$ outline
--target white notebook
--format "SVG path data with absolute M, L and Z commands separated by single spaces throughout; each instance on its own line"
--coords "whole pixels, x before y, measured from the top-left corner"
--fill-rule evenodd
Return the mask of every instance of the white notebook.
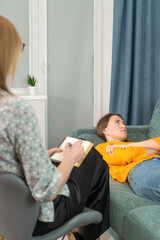
M 93 146 L 94 144 L 89 141 L 83 140 L 82 141 L 82 145 L 84 148 L 84 152 L 85 152 L 84 156 L 79 162 L 74 165 L 77 167 L 79 167 L 89 152 Z M 79 140 L 79 139 L 67 136 L 60 145 L 59 148 L 61 148 L 63 151 L 67 142 L 68 143 L 72 144 L 77 141 Z M 51 161 L 55 162 L 59 162 L 63 161 L 63 152 L 59 152 L 55 153 L 50 157 Z

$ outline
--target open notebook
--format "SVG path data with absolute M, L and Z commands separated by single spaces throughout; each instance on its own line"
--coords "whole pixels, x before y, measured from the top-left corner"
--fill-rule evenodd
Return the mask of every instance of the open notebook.
M 79 162 L 74 165 L 77 167 L 79 167 L 83 161 L 86 157 L 89 152 L 93 146 L 94 144 L 88 141 L 84 140 L 82 140 L 82 145 L 84 148 L 84 152 L 85 152 L 84 156 Z M 67 136 L 60 145 L 59 148 L 61 148 L 63 151 L 67 142 L 68 143 L 72 144 L 77 141 L 79 140 L 79 139 Z M 50 157 L 51 161 L 55 162 L 59 162 L 63 161 L 63 152 L 59 152 L 61 153 L 55 153 Z

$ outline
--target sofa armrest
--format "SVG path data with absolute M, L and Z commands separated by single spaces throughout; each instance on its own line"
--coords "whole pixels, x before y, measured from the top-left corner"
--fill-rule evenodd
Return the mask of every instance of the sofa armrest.
M 96 131 L 96 127 L 80 127 L 72 129 L 70 136 L 76 138 L 83 138 L 89 141 L 91 141 L 95 143 L 95 146 L 100 143 L 103 142 L 105 142 L 97 136 Z M 148 125 L 141 125 L 129 126 L 128 124 L 127 128 L 128 136 L 127 141 L 135 142 L 138 141 L 142 141 L 147 139 Z M 92 140 L 96 139 L 95 140 L 95 141 Z
M 85 134 L 96 134 L 96 128 L 94 127 L 78 127 L 80 128 L 76 128 L 72 129 L 70 136 L 76 138 L 78 138 L 80 135 Z
M 85 127 L 87 128 L 83 127 L 85 128 L 74 128 L 71 132 L 70 136 L 72 137 L 84 139 L 93 143 L 94 143 L 94 147 L 96 147 L 98 144 L 106 142 L 96 134 L 96 128 L 94 127 Z

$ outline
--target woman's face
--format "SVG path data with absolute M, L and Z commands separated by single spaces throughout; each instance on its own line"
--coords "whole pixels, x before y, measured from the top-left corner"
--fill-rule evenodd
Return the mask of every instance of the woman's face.
M 118 141 L 122 142 L 126 140 L 127 136 L 127 131 L 126 126 L 124 120 L 120 117 L 116 115 L 112 115 L 114 116 L 111 116 L 107 127 L 105 128 L 103 132 L 105 136 L 107 141 Z

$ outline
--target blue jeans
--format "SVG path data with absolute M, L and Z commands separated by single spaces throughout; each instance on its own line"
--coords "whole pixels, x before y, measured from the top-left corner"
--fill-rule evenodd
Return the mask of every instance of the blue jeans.
M 144 161 L 135 166 L 130 172 L 128 176 L 128 181 L 131 187 L 135 194 L 141 197 L 152 200 L 158 202 L 160 202 L 160 158 L 156 157 L 149 160 Z

